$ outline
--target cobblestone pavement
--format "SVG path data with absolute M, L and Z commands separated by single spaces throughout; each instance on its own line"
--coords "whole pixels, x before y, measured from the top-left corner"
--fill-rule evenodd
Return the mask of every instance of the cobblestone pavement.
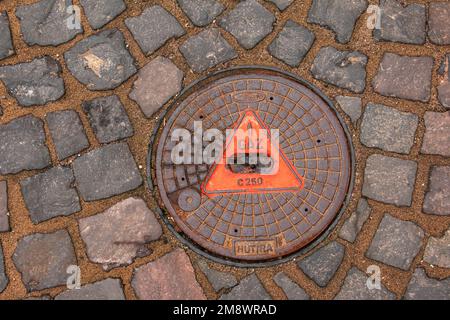
M 346 0 L 150 0 L 72 0 L 81 11 L 81 28 L 68 28 L 67 0 L 1 0 L 0 9 L 0 299 L 247 299 L 450 299 L 450 68 L 450 1 Z M 350 204 L 334 231 L 311 253 L 279 266 L 254 269 L 236 268 L 212 263 L 182 246 L 166 228 L 155 211 L 156 203 L 145 184 L 147 145 L 159 114 L 182 88 L 213 71 L 232 66 L 251 65 L 273 66 L 294 73 L 313 83 L 333 100 L 350 129 L 356 151 L 356 180 Z M 67 269 L 71 264 L 80 266 L 82 289 L 66 289 Z M 368 272 L 375 266 L 381 268 L 380 290 L 367 288 Z M 366 26 L 375 16 L 366 12 L 369 5 L 380 5 L 382 20 L 374 31 Z

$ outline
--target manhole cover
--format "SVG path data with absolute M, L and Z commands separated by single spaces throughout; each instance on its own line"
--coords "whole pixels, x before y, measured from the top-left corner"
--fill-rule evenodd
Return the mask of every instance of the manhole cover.
M 221 72 L 200 81 L 183 92 L 164 117 L 154 139 L 151 165 L 156 194 L 164 212 L 163 216 L 172 231 L 198 252 L 222 261 L 244 263 L 278 261 L 312 245 L 333 223 L 342 210 L 351 184 L 352 166 L 352 150 L 345 131 L 331 104 L 311 85 L 290 75 L 272 69 L 256 68 L 240 68 Z

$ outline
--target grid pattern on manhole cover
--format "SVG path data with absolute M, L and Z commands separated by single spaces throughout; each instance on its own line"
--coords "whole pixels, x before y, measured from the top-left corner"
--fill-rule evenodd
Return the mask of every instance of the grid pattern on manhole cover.
M 176 229 L 202 248 L 217 256 L 242 261 L 265 261 L 287 256 L 305 247 L 324 232 L 333 221 L 341 209 L 349 188 L 351 175 L 351 160 L 350 147 L 344 130 L 334 111 L 320 96 L 295 79 L 272 70 L 258 69 L 225 71 L 197 84 L 194 90 L 187 90 L 177 101 L 169 113 L 157 139 L 156 156 L 156 178 L 160 199 Z M 170 139 L 174 129 L 183 128 L 193 133 L 195 121 L 202 121 L 204 131 L 214 128 L 224 131 L 234 126 L 243 113 L 249 110 L 254 111 L 269 129 L 280 129 L 279 147 L 304 181 L 304 188 L 300 191 L 233 194 L 209 197 L 201 193 L 201 185 L 212 166 L 204 164 L 199 165 L 189 164 L 174 165 L 171 158 L 172 149 L 178 144 Z M 243 93 L 255 99 L 239 99 Z

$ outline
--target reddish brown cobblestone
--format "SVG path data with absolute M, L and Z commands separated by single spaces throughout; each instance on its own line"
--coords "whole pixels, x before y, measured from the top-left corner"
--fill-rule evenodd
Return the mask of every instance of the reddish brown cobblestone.
M 429 27 L 428 34 L 430 41 L 436 44 L 441 45 L 446 45 L 450 44 L 450 26 L 448 22 L 448 18 L 450 15 L 450 3 L 446 2 L 440 2 L 430 3 L 429 16 Z
M 201 288 L 196 279 L 194 270 L 188 257 L 184 251 L 180 249 L 176 250 L 156 260 L 136 269 L 133 276 L 132 285 L 138 298 L 144 300 L 202 300 L 206 298 Z
M 445 113 L 426 112 L 424 116 L 426 129 L 425 130 L 425 135 L 423 141 L 421 152 L 425 154 L 432 154 L 446 156 L 450 156 L 450 111 Z

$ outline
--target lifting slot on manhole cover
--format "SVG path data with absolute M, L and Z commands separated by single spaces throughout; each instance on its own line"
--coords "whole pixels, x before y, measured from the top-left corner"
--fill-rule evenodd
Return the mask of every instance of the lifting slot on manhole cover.
M 155 169 L 150 180 L 156 182 L 156 195 L 162 209 L 164 220 L 177 237 L 196 251 L 212 259 L 227 263 L 261 265 L 283 261 L 300 252 L 309 249 L 327 234 L 344 208 L 352 186 L 353 150 L 345 126 L 332 105 L 314 86 L 294 76 L 271 69 L 245 67 L 220 72 L 200 81 L 183 92 L 168 111 L 153 141 L 150 158 Z

